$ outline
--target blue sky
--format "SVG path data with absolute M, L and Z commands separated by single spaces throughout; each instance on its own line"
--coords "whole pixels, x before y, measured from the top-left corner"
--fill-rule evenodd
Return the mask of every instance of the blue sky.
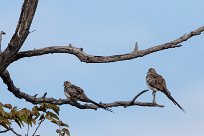
M 145 81 L 146 72 L 150 67 L 154 67 L 167 81 L 167 85 L 173 96 L 184 108 L 187 112 L 184 114 L 169 100 L 161 93 L 157 93 L 157 102 L 164 105 L 164 108 L 135 107 L 125 108 L 113 108 L 114 114 L 101 110 L 96 111 L 90 110 L 80 110 L 68 105 L 61 106 L 61 118 L 69 124 L 72 136 L 125 136 L 123 135 L 133 136 L 137 135 L 144 136 L 173 136 L 204 136 L 204 109 L 202 108 L 204 104 L 204 76 L 202 59 L 204 58 L 204 33 L 183 43 L 183 47 L 154 53 L 144 57 L 126 61 L 106 64 L 88 64 L 80 62 L 75 56 L 64 54 L 45 55 L 45 56 L 23 59 L 10 65 L 9 70 L 16 86 L 20 88 L 27 93 L 42 95 L 46 90 L 49 97 L 61 98 L 65 98 L 63 91 L 63 81 L 68 80 L 84 89 L 89 97 L 96 101 L 111 102 L 118 100 L 129 100 L 141 90 L 147 89 Z M 69 0 L 65 1 L 40 1 L 31 29 L 36 31 L 30 34 L 21 50 L 25 50 L 57 45 L 67 45 L 71 42 L 74 46 L 84 48 L 84 51 L 93 55 L 110 55 L 127 53 L 133 50 L 135 41 L 139 43 L 139 49 L 144 49 L 173 40 L 189 32 L 202 26 L 204 21 L 203 10 L 204 0 L 178 0 L 164 1 L 160 0 L 150 1 L 144 0 L 139 2 L 132 0 L 100 0 L 96 1 L 92 0 L 80 1 Z M 0 29 L 7 33 L 2 42 L 3 49 L 5 48 L 15 30 L 20 12 L 22 1 L 14 1 L 2 0 L 0 6 L 0 19 L 1 17 Z M 1 87 L 0 94 L 0 101 L 13 104 L 20 107 L 31 107 L 31 104 L 16 98 L 8 92 L 5 85 L 0 81 Z M 39 130 L 39 134 L 44 135 L 55 136 L 55 126 L 49 123 L 45 123 Z M 151 91 L 139 98 L 140 101 L 152 101 Z M 25 132 L 24 129 L 17 132 Z

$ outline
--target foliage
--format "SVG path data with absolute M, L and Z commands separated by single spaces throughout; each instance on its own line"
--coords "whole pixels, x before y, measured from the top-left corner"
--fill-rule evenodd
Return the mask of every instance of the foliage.
M 22 108 L 22 109 L 15 107 L 17 106 L 13 106 L 10 104 L 2 104 L 0 101 L 0 125 L 4 127 L 6 130 L 10 130 L 11 127 L 12 129 L 12 123 L 14 122 L 21 128 L 25 126 L 25 124 L 32 127 L 33 126 L 37 124 L 38 121 L 38 126 L 35 131 L 33 135 L 34 135 L 41 124 L 44 120 L 48 120 L 53 123 L 61 127 L 55 131 L 61 135 L 59 136 L 66 136 L 64 135 L 70 136 L 70 135 L 67 124 L 62 122 L 59 118 L 59 113 L 60 109 L 59 106 L 53 104 L 47 103 L 43 103 L 39 105 L 36 105 L 30 110 L 26 108 Z

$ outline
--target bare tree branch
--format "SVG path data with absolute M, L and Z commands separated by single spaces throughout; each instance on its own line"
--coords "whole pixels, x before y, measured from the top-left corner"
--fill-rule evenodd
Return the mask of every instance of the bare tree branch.
M 129 105 L 133 104 L 138 97 L 144 93 L 150 90 L 144 90 L 142 91 L 135 96 L 131 101 Z
M 9 129 L 5 129 L 7 130 L 0 131 L 0 133 L 5 133 L 11 130 Z
M 0 133 L 5 133 L 9 131 L 13 132 L 16 136 L 23 136 L 14 131 L 14 129 L 10 127 L 11 128 L 5 129 L 7 130 L 0 131 Z
M 0 65 L 1 63 L 0 69 L 0 73 L 2 73 L 12 61 L 12 59 L 17 53 L 20 49 L 27 37 L 28 36 L 30 27 L 36 10 L 38 4 L 38 0 L 24 0 L 24 2 L 22 6 L 20 17 L 14 34 L 11 39 L 9 43 L 7 48 L 0 54 Z
M 11 131 L 17 136 L 23 136 L 21 135 L 16 132 L 15 132 L 13 128 L 10 128 L 10 132 Z
M 83 105 L 75 101 L 72 101 L 68 99 L 60 99 L 58 100 L 54 98 L 50 98 L 40 97 L 36 98 L 35 96 L 32 96 L 21 91 L 20 90 L 20 89 L 15 86 L 12 80 L 8 71 L 6 70 L 2 73 L 1 77 L 3 80 L 3 81 L 7 86 L 9 91 L 13 93 L 17 98 L 21 99 L 25 99 L 25 100 L 34 104 L 40 104 L 44 102 L 46 103 L 50 103 L 58 105 L 68 104 L 76 107 L 80 109 L 95 109 L 101 108 L 93 104 L 85 104 Z M 158 107 L 164 107 L 163 105 L 155 104 L 156 103 L 142 102 L 137 102 L 131 103 L 131 101 L 114 101 L 116 102 L 108 103 L 99 103 L 102 104 L 105 108 L 112 107 L 118 107 L 120 106 L 127 107 L 127 105 L 130 106 L 136 106 L 134 105 L 141 106 Z
M 79 58 L 80 61 L 88 63 L 106 63 L 120 61 L 132 59 L 145 56 L 146 55 L 159 51 L 172 48 L 180 47 L 183 45 L 179 45 L 183 42 L 189 39 L 194 36 L 199 35 L 204 31 L 204 26 L 201 27 L 189 33 L 184 35 L 179 38 L 169 42 L 165 43 L 161 45 L 154 46 L 150 48 L 143 50 L 137 50 L 138 47 L 135 47 L 133 51 L 129 53 L 120 55 L 104 56 L 96 56 L 90 55 L 84 52 L 82 48 L 78 48 L 74 47 L 70 44 L 69 46 L 56 46 L 48 47 L 40 49 L 36 49 L 32 50 L 19 52 L 13 59 L 13 61 L 15 61 L 25 57 L 30 57 L 43 55 L 47 54 L 60 53 L 65 53 L 72 54 Z M 137 43 L 136 46 L 138 46 Z
M 34 132 L 32 136 L 35 136 L 35 134 L 42 123 L 45 119 L 44 117 L 39 123 Z
M 47 92 L 41 97 L 37 97 L 37 94 L 33 96 L 24 92 L 15 86 L 14 82 L 13 82 L 9 73 L 6 69 L 11 63 L 20 59 L 28 57 L 41 56 L 41 55 L 57 53 L 64 53 L 71 54 L 77 57 L 81 62 L 92 63 L 105 63 L 121 61 L 128 60 L 144 56 L 155 52 L 173 48 L 182 47 L 181 43 L 189 39 L 194 36 L 199 35 L 204 31 L 204 26 L 203 26 L 184 35 L 179 38 L 163 44 L 154 46 L 150 48 L 143 50 L 138 50 L 138 44 L 136 43 L 133 51 L 129 53 L 117 55 L 105 56 L 96 56 L 88 54 L 81 48 L 74 47 L 70 44 L 67 46 L 53 46 L 44 48 L 25 51 L 19 52 L 29 34 L 34 31 L 29 32 L 34 17 L 39 0 L 24 0 L 21 10 L 21 12 L 15 32 L 12 37 L 6 49 L 1 53 L 1 46 L 2 34 L 6 34 L 2 31 L 0 37 L 0 75 L 3 81 L 7 86 L 9 91 L 19 99 L 24 99 L 29 102 L 33 104 L 50 103 L 57 105 L 69 104 L 70 105 L 76 107 L 80 109 L 92 109 L 96 110 L 100 108 L 96 105 L 92 104 L 82 104 L 76 101 L 68 99 L 57 99 L 52 97 L 46 98 Z M 117 101 L 110 103 L 100 103 L 106 108 L 116 107 L 123 106 L 121 107 L 137 106 L 161 107 L 165 107 L 156 103 L 146 102 L 140 102 L 135 100 L 144 93 L 148 90 L 144 90 L 136 95 L 131 101 Z M 11 130 L 16 136 L 22 136 L 16 132 L 11 127 L 6 130 L 0 132 L 1 133 L 5 133 Z M 39 124 L 32 135 L 34 136 L 44 119 L 39 122 Z M 27 136 L 29 132 L 29 124 L 28 127 Z
M 28 123 L 27 127 L 28 126 L 27 130 L 27 134 L 25 134 L 25 136 L 29 136 L 29 128 L 30 128 Z

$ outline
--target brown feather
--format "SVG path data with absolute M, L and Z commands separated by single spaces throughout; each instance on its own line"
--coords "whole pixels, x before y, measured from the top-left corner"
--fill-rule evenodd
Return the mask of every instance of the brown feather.
M 154 91 L 160 91 L 164 93 L 175 105 L 177 105 L 184 113 L 185 111 L 174 99 L 171 95 L 167 88 L 166 83 L 166 82 L 161 75 L 157 74 L 155 70 L 156 69 L 150 68 L 148 71 L 146 78 L 147 83 L 150 89 L 152 89 Z

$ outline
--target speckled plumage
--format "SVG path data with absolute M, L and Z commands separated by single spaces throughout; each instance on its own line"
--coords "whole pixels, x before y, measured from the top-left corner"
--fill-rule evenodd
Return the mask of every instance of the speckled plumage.
M 171 95 L 171 94 L 168 90 L 166 84 L 166 82 L 161 75 L 157 74 L 156 70 L 154 68 L 150 68 L 147 73 L 146 79 L 147 85 L 152 91 L 153 89 L 153 103 L 157 103 L 155 101 L 155 97 L 156 91 L 160 91 L 164 93 L 175 105 L 177 105 L 184 113 L 185 111 L 174 99 Z
M 107 108 L 100 104 L 99 104 L 88 98 L 84 91 L 79 87 L 75 85 L 71 84 L 71 82 L 67 81 L 65 81 L 64 84 L 64 93 L 67 98 L 75 101 L 89 102 L 95 104 L 95 105 L 104 109 L 112 112 L 112 110 Z

